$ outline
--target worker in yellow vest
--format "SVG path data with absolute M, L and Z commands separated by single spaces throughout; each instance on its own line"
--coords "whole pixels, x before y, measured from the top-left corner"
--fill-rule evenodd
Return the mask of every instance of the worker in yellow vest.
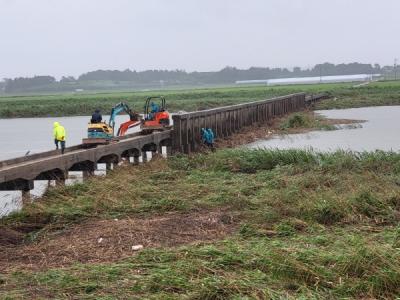
M 66 133 L 65 128 L 62 126 L 61 126 L 59 122 L 54 122 L 53 127 L 53 132 L 54 140 L 56 147 L 56 149 L 59 149 L 59 144 L 60 142 L 61 149 L 61 153 L 64 154 L 65 149 Z

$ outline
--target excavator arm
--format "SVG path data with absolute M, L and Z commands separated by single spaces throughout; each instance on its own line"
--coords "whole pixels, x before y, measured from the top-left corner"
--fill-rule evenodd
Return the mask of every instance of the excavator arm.
M 127 104 L 122 102 L 114 106 L 111 111 L 109 123 L 109 126 L 113 128 L 113 132 L 114 130 L 116 117 L 122 112 L 126 112 L 129 116 L 130 120 L 121 124 L 119 129 L 118 130 L 117 136 L 123 136 L 129 128 L 131 128 L 140 125 L 141 121 L 141 119 L 140 115 L 131 110 Z

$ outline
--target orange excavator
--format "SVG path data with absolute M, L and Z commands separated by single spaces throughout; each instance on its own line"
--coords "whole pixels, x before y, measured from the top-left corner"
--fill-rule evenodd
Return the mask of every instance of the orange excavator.
M 141 126 L 142 132 L 147 133 L 155 131 L 161 131 L 172 128 L 170 124 L 170 115 L 167 110 L 165 97 L 161 96 L 157 96 L 155 97 L 148 97 L 146 100 L 144 110 L 144 116 Z

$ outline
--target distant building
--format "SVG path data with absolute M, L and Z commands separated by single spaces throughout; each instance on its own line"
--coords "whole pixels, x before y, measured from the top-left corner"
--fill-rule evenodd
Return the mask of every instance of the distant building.
M 285 78 L 262 80 L 250 80 L 236 81 L 235 84 L 265 84 L 269 86 L 276 85 L 304 84 L 332 83 L 347 82 L 357 82 L 370 81 L 377 78 L 381 76 L 381 74 L 356 74 L 354 75 L 345 75 L 331 76 L 309 77 L 289 78 Z

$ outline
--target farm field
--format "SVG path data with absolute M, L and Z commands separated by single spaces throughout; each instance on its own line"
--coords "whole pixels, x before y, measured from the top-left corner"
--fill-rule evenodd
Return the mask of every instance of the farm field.
M 136 110 L 142 112 L 145 98 L 149 96 L 162 95 L 166 97 L 169 108 L 171 112 L 201 110 L 221 106 L 271 98 L 277 96 L 300 92 L 314 93 L 327 92 L 337 100 L 321 103 L 317 108 L 344 108 L 375 105 L 392 105 L 400 103 L 400 82 L 379 82 L 357 88 L 352 88 L 352 84 L 293 85 L 268 87 L 264 86 L 251 86 L 201 89 L 181 90 L 148 91 L 144 92 L 120 92 L 89 94 L 76 94 L 54 95 L 14 96 L 0 97 L 0 118 L 25 117 L 32 117 L 90 115 L 96 108 L 100 108 L 104 114 L 108 113 L 113 105 L 122 101 L 129 103 Z

